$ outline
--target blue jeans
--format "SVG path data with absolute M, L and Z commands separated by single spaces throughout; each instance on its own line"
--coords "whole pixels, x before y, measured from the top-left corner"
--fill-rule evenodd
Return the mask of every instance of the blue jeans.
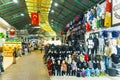
M 2 63 L 0 63 L 0 72 L 4 72 L 4 71 Z
M 105 66 L 106 70 L 108 70 L 109 66 L 110 61 L 109 63 L 109 57 L 108 56 L 104 56 Z
M 61 76 L 61 70 L 57 70 L 57 76 Z

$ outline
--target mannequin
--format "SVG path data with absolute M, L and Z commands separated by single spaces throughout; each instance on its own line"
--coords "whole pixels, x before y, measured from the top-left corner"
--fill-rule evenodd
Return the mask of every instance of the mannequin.
M 54 60 L 53 59 L 51 67 L 52 69 L 52 75 L 55 76 L 56 65 Z
M 81 61 L 78 61 L 77 64 L 77 68 L 82 69 L 82 66 Z
M 94 77 L 95 75 L 95 71 L 93 67 L 91 70 L 91 76 Z
M 100 35 L 98 39 L 99 41 L 99 54 L 101 54 L 102 53 L 103 54 L 104 43 L 105 45 L 104 40 Z
M 109 44 L 106 44 L 104 52 L 105 52 L 104 57 L 105 65 L 106 71 L 108 69 L 110 64 L 109 59 L 111 56 L 111 46 L 110 48 Z
M 84 55 L 84 59 L 87 63 L 89 59 L 89 58 L 88 54 L 85 53 Z
M 87 40 L 87 46 L 88 44 L 87 48 L 88 46 L 88 52 L 86 53 L 91 54 L 91 50 L 93 49 L 94 45 L 93 39 L 91 34 Z
M 96 67 L 95 74 L 95 75 L 99 77 L 100 75 L 100 70 L 97 68 Z
M 94 17 L 92 21 L 92 30 L 96 30 L 96 18 Z
M 101 66 L 99 61 L 96 61 L 97 67 L 99 69 L 101 69 Z
M 95 61 L 93 61 L 93 68 L 96 69 L 97 67 L 97 65 Z
M 93 40 L 94 46 L 92 50 L 92 54 L 97 54 L 98 53 L 97 50 L 98 52 L 99 43 L 98 39 L 96 35 L 95 34 Z
M 71 65 L 72 69 L 72 76 L 75 76 L 76 74 L 77 66 L 75 61 L 73 60 Z
M 117 54 L 117 49 L 116 45 L 117 47 L 117 43 L 116 39 L 111 39 L 112 44 L 111 47 L 112 51 L 111 49 L 111 54 Z
M 83 67 L 82 72 L 82 76 L 85 77 L 85 69 Z
M 84 60 L 84 55 L 82 54 L 80 54 L 80 61 L 83 62 Z
M 90 69 L 88 67 L 86 70 L 86 76 L 89 77 L 90 77 Z
M 64 60 L 63 59 L 61 66 L 62 76 L 66 74 L 67 68 L 67 66 Z
M 56 66 L 57 72 L 57 76 L 61 76 L 61 66 L 60 61 L 59 59 Z
M 93 64 L 91 60 L 88 62 L 88 66 L 91 70 L 93 68 Z
M 70 77 L 71 73 L 71 63 L 68 62 L 67 65 L 67 75 L 69 75 Z
M 81 77 L 81 71 L 78 67 L 77 72 L 77 77 Z
M 102 59 L 100 62 L 101 70 L 101 72 L 104 72 L 105 70 L 105 63 Z
M 47 67 L 49 75 L 51 75 L 51 70 L 52 60 L 50 59 L 48 59 L 47 63 Z

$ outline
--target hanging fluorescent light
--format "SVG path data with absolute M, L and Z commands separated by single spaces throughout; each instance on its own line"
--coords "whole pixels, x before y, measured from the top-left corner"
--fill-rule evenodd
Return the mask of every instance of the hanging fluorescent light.
M 59 3 L 54 3 L 54 7 L 55 5 L 57 8 L 58 4 Z
M 18 3 L 18 0 L 13 0 L 14 3 Z
M 54 13 L 54 10 L 51 10 L 52 13 Z

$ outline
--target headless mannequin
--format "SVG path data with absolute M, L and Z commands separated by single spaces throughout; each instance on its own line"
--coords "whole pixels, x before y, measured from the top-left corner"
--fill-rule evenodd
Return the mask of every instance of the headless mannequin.
M 99 45 L 99 41 L 96 35 L 94 35 L 93 42 L 94 42 L 94 46 L 92 50 L 92 54 L 97 54 L 98 52 L 97 53 Z
M 71 63 L 67 63 L 67 75 L 69 75 L 70 77 L 71 73 Z
M 56 70 L 57 68 L 57 76 L 61 76 L 61 67 L 60 60 L 58 60 Z
M 54 59 L 52 62 L 52 67 L 51 65 L 52 69 L 52 75 L 56 76 L 55 75 L 56 65 Z
M 76 74 L 77 66 L 75 61 L 73 60 L 71 67 L 72 65 L 72 75 L 75 76 Z
M 92 30 L 96 30 L 97 29 L 96 26 L 96 18 L 94 17 L 92 21 Z
M 106 71 L 108 69 L 110 64 L 109 59 L 111 56 L 111 48 L 108 43 L 107 43 L 105 47 L 105 51 L 104 49 L 105 52 L 104 57 L 105 65 Z
M 91 50 L 93 49 L 94 45 L 93 39 L 91 34 L 87 40 L 88 50 L 88 52 L 86 53 L 91 54 Z
M 67 68 L 67 66 L 64 60 L 63 59 L 61 66 L 62 76 L 66 74 Z

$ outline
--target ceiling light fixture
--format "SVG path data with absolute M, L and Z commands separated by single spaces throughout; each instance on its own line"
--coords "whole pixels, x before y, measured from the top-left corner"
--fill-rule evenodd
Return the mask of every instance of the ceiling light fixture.
M 14 3 L 18 3 L 18 0 L 13 0 Z
M 53 22 L 55 20 L 52 19 L 51 21 Z
M 54 10 L 51 10 L 52 13 L 54 13 Z
M 58 4 L 59 3 L 54 3 L 54 7 L 55 5 L 57 8 Z
M 24 14 L 22 13 L 19 15 L 24 16 Z

